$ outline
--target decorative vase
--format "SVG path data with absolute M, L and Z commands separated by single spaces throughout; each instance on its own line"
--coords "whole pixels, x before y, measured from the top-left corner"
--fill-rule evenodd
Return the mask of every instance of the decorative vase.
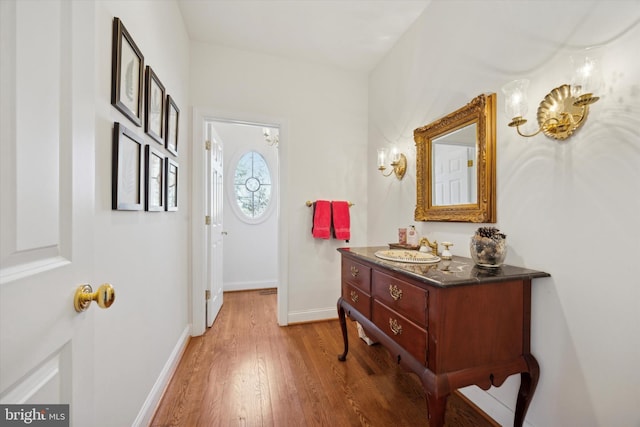
M 471 257 L 477 266 L 487 268 L 496 268 L 502 266 L 507 253 L 506 236 L 497 229 L 492 227 L 481 227 L 476 232 L 470 241 L 470 251 Z

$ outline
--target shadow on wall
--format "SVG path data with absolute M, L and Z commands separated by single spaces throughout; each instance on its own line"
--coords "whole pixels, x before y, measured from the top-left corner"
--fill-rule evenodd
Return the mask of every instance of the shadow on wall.
M 551 425 L 548 421 L 553 420 L 553 426 L 567 426 L 575 424 L 575 414 L 581 414 L 580 418 L 584 420 L 593 420 L 593 426 L 598 425 L 592 397 L 587 386 L 586 376 L 578 356 L 579 352 L 573 339 L 558 290 L 558 285 L 552 275 L 552 278 L 539 279 L 532 285 L 532 306 L 540 307 L 544 304 L 544 310 L 537 310 L 532 313 L 532 343 L 539 343 L 544 342 L 544 347 L 531 349 L 541 366 L 541 374 L 537 391 L 555 389 L 555 394 L 536 393 L 531 405 L 545 408 L 546 420 L 529 420 L 535 425 Z M 553 397 L 557 395 L 564 396 L 561 403 Z M 532 411 L 529 416 L 537 414 L 537 411 Z M 549 335 L 544 331 L 555 331 Z
M 587 386 L 587 376 L 578 356 L 580 352 L 573 339 L 558 290 L 558 283 L 553 276 L 549 278 L 539 278 L 534 281 L 532 287 L 532 307 L 539 307 L 544 304 L 544 310 L 536 310 L 532 311 L 531 341 L 532 345 L 531 352 L 540 364 L 540 378 L 525 424 L 531 426 L 544 426 L 555 427 L 576 425 L 576 414 L 580 414 L 580 420 L 592 420 L 592 424 L 582 424 L 592 426 L 607 425 L 598 422 L 593 398 Z M 509 407 L 508 411 L 500 410 L 495 412 L 488 408 L 484 408 L 495 420 L 503 425 L 512 425 L 516 398 L 520 384 L 519 375 L 512 375 L 500 388 L 493 387 L 487 392 L 499 402 L 504 402 Z M 477 403 L 486 401 L 478 387 L 470 387 L 464 391 L 472 400 L 479 399 Z M 510 247 L 509 254 L 512 260 L 511 264 L 522 265 L 522 257 Z M 535 416 L 539 413 L 535 408 L 544 408 L 544 419 Z M 544 342 L 544 347 L 536 347 L 535 343 Z M 554 394 L 541 392 L 554 389 Z M 556 396 L 563 396 L 561 402 Z

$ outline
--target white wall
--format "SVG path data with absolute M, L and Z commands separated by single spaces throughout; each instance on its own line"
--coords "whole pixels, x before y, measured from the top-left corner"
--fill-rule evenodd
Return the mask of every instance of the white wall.
M 189 219 L 190 145 L 187 139 L 189 98 L 188 91 L 189 47 L 186 33 L 177 4 L 165 1 L 97 1 L 96 6 L 95 26 L 96 100 L 96 191 L 94 229 L 95 255 L 95 283 L 110 281 L 117 291 L 116 303 L 108 310 L 96 312 L 97 329 L 110 331 L 106 336 L 86 337 L 95 341 L 95 362 L 96 400 L 101 406 L 95 410 L 104 411 L 103 404 L 108 406 L 108 417 L 103 418 L 103 425 L 118 426 L 131 425 L 137 416 L 151 392 L 162 392 L 153 388 L 176 345 L 185 338 L 189 322 Z M 159 145 L 110 105 L 112 20 L 115 15 L 120 18 L 144 55 L 145 63 L 152 67 L 181 110 L 179 133 L 179 210 L 175 212 L 131 212 L 111 210 L 111 155 L 113 122 L 119 121 L 144 138 L 145 142 L 159 149 Z
M 284 123 L 279 149 L 281 202 L 278 220 L 285 225 L 280 235 L 285 248 L 287 271 L 280 271 L 280 284 L 288 287 L 288 322 L 293 322 L 336 317 L 335 303 L 340 294 L 340 258 L 336 248 L 347 245 L 342 240 L 314 240 L 311 235 L 312 210 L 305 205 L 305 201 L 314 199 L 349 200 L 356 204 L 351 210 L 351 245 L 366 246 L 367 197 L 366 193 L 367 113 L 367 75 L 267 55 L 191 42 L 190 91 L 193 106 L 199 109 L 217 111 L 221 117 L 259 120 L 265 117 L 276 117 Z
M 640 44 L 640 3 L 636 1 L 543 2 L 529 1 L 449 1 L 431 2 L 419 20 L 371 74 L 369 89 L 369 201 L 367 234 L 371 245 L 395 240 L 397 227 L 412 223 L 415 204 L 415 154 L 412 131 L 462 106 L 481 92 L 498 92 L 497 147 L 497 227 L 508 235 L 509 249 L 507 263 L 547 271 L 553 277 L 533 282 L 532 351 L 541 365 L 541 378 L 527 417 L 530 426 L 639 426 L 640 374 L 636 367 L 640 357 L 640 289 L 634 266 L 638 262 L 640 234 L 638 184 L 640 180 L 640 62 L 637 55 Z M 526 77 L 531 78 L 529 120 L 534 123 L 537 103 L 553 88 L 569 81 L 567 56 L 577 48 L 605 44 L 603 71 L 606 83 L 583 128 L 569 140 L 559 143 L 540 135 L 526 140 L 507 127 L 509 118 L 504 114 L 501 86 L 511 80 Z M 474 387 L 466 392 L 503 425 L 511 425 L 519 379 L 514 377 L 499 389 L 485 393 Z M 375 148 L 396 141 L 410 153 L 408 175 L 403 182 L 381 178 L 375 171 Z M 468 239 L 479 224 L 429 222 L 417 224 L 421 234 L 440 241 L 453 241 L 452 253 L 468 257 Z
M 253 289 L 277 287 L 278 265 L 278 220 L 277 211 L 278 179 L 277 175 L 278 167 L 277 147 L 268 145 L 265 140 L 261 126 L 233 123 L 215 122 L 214 127 L 224 146 L 224 229 L 225 233 L 223 245 L 223 282 L 225 291 Z M 235 167 L 241 156 L 250 151 L 255 151 L 261 154 L 267 163 L 271 173 L 272 197 L 269 207 L 259 222 L 249 223 L 239 218 L 240 212 L 234 197 L 234 179 Z

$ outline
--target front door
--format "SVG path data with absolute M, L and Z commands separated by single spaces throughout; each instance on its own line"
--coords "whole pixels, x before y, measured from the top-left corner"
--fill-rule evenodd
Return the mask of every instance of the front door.
M 208 246 L 207 279 L 206 283 L 207 289 L 206 322 L 207 328 L 212 325 L 223 303 L 223 237 L 225 233 L 223 229 L 223 143 L 215 134 L 213 123 L 208 122 L 206 126 L 207 168 L 207 212 L 208 219 L 207 236 Z
M 94 3 L 59 1 L 33 2 L 2 0 L 0 4 L 0 101 L 1 171 L 0 200 L 0 405 L 18 404 L 37 405 L 69 404 L 71 425 L 79 427 L 100 425 L 95 414 L 93 368 L 95 330 L 93 316 L 95 305 L 80 314 L 74 309 L 73 300 L 78 285 L 91 284 L 93 255 L 91 242 L 94 194 L 95 79 L 94 66 Z

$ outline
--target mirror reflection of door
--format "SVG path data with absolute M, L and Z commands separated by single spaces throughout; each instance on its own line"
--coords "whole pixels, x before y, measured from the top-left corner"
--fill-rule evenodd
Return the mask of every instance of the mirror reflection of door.
M 433 205 L 438 206 L 455 205 L 475 203 L 476 199 L 476 189 L 474 184 L 475 170 L 475 150 L 466 146 L 443 144 L 434 144 L 433 197 Z
M 477 177 L 476 144 L 476 125 L 474 124 L 446 135 L 433 141 L 432 148 L 432 206 L 439 206 L 473 204 L 477 201 Z

